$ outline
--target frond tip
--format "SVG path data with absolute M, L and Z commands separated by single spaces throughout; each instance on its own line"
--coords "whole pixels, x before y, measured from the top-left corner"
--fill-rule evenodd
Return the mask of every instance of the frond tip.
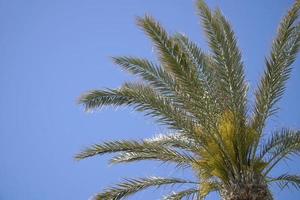
M 277 102 L 281 99 L 285 89 L 285 85 L 290 76 L 293 62 L 294 62 L 299 51 L 300 43 L 300 26 L 297 20 L 299 15 L 300 5 L 300 1 L 297 0 L 294 5 L 283 19 L 279 27 L 278 31 L 277 36 L 273 42 L 270 56 L 266 60 L 266 69 L 264 73 L 259 86 L 256 92 L 256 101 L 253 119 L 253 126 L 257 131 L 260 135 L 262 132 L 262 130 L 268 117 L 272 115 L 278 110 L 275 106 Z
M 300 176 L 298 175 L 282 174 L 284 175 L 281 175 L 275 178 L 271 178 L 268 182 L 270 183 L 274 182 L 275 183 L 282 189 L 284 189 L 284 188 L 292 186 L 296 188 L 296 189 L 300 189 Z
M 245 77 L 243 64 L 240 51 L 237 45 L 236 38 L 232 29 L 229 23 L 221 13 L 219 10 L 212 12 L 203 0 L 198 0 L 198 9 L 206 35 L 207 36 L 209 45 L 213 53 L 213 58 L 217 65 L 216 70 L 216 75 L 218 79 L 220 89 L 227 100 L 227 108 L 236 114 L 241 118 L 245 117 L 246 107 L 247 101 L 246 97 L 247 93 L 247 86 L 245 81 Z

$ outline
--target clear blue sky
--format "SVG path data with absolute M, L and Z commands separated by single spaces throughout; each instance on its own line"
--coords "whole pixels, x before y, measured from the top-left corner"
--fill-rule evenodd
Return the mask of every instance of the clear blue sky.
M 193 0 L 84 0 L 54 0 L 50 1 L 34 0 L 0 0 L 0 84 L 1 88 L 0 107 L 0 200 L 63 200 L 67 199 L 78 200 L 88 199 L 94 193 L 118 181 L 123 177 L 134 177 L 151 175 L 191 177 L 191 174 L 152 162 L 115 166 L 108 166 L 107 161 L 109 156 L 99 157 L 79 162 L 73 160 L 73 155 L 92 143 L 115 139 L 149 137 L 164 130 L 145 117 L 128 109 L 106 109 L 98 113 L 86 114 L 75 102 L 79 95 L 89 89 L 109 87 L 118 87 L 123 82 L 132 78 L 110 62 L 109 56 L 122 55 L 133 55 L 154 58 L 151 43 L 135 25 L 134 17 L 148 13 L 161 21 L 170 32 L 178 31 L 186 34 L 199 43 L 202 48 L 207 48 L 195 9 Z M 264 57 L 268 52 L 279 21 L 293 0 L 255 0 L 249 1 L 227 0 L 207 0 L 213 6 L 219 5 L 232 24 L 236 32 L 246 65 L 247 79 L 253 92 L 264 66 Z M 300 59 L 297 60 L 284 97 L 280 104 L 282 110 L 270 121 L 269 130 L 285 126 L 300 128 L 300 77 Z M 274 195 L 280 199 L 299 200 L 300 193 L 293 190 L 280 191 L 274 187 Z M 157 191 L 144 192 L 131 198 L 138 200 L 149 200 L 158 199 L 163 193 L 162 189 Z M 299 157 L 288 165 L 284 164 L 274 172 L 278 173 L 288 171 L 299 172 Z M 210 195 L 210 200 L 216 199 L 216 195 Z M 249 97 L 253 101 L 253 94 Z

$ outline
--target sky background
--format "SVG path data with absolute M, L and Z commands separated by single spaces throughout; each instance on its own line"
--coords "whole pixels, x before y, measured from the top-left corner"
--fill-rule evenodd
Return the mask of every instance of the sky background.
M 120 181 L 122 177 L 134 177 L 154 175 L 165 176 L 175 176 L 192 178 L 192 173 L 175 170 L 172 165 L 167 166 L 154 162 L 144 162 L 136 164 L 110 166 L 107 162 L 110 156 L 97 157 L 79 162 L 73 160 L 74 155 L 91 144 L 114 139 L 139 139 L 166 131 L 161 127 L 156 126 L 152 120 L 129 109 L 107 109 L 91 114 L 84 113 L 83 108 L 76 104 L 76 99 L 86 90 L 108 87 L 119 87 L 121 83 L 132 78 L 111 63 L 110 56 L 127 55 L 144 57 L 154 59 L 155 55 L 151 44 L 144 34 L 135 26 L 135 17 L 150 14 L 160 21 L 171 34 L 177 31 L 184 33 L 197 42 L 201 48 L 207 50 L 207 45 L 195 9 L 194 0 L 54 0 L 50 1 L 36 0 L 0 0 L 0 85 L 1 89 L 0 102 L 0 200 L 63 200 L 67 199 L 80 200 L 87 199 L 107 186 Z M 293 0 L 207 0 L 210 6 L 220 6 L 223 12 L 230 20 L 236 33 L 243 55 L 250 88 L 250 102 L 253 102 L 253 91 L 264 68 L 264 57 L 268 54 L 278 23 L 288 7 L 292 5 Z M 269 121 L 268 130 L 284 127 L 300 128 L 300 78 L 300 59 L 296 63 L 284 97 L 280 103 L 281 111 Z M 272 188 L 277 199 L 298 200 L 300 193 L 295 190 L 286 190 L 281 192 L 277 187 Z M 279 174 L 288 171 L 299 172 L 300 161 L 298 157 L 288 164 L 284 163 L 273 172 Z M 155 200 L 164 194 L 163 190 L 151 190 L 134 196 L 130 199 L 143 200 Z M 208 199 L 214 200 L 218 197 L 213 193 Z

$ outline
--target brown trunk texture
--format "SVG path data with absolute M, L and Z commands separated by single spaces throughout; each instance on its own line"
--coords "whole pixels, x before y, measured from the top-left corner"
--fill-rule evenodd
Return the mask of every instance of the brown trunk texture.
M 228 187 L 224 187 L 220 193 L 222 199 L 225 200 L 273 200 L 273 198 L 266 184 L 235 184 Z

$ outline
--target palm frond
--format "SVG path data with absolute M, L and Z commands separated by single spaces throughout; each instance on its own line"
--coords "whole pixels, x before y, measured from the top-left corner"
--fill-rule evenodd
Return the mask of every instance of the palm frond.
M 120 95 L 118 90 L 108 89 L 104 90 L 94 90 L 84 93 L 86 94 L 81 95 L 78 102 L 84 105 L 86 111 L 91 111 L 93 110 L 102 108 L 104 106 L 111 105 L 116 106 L 120 106 L 125 104 L 129 104 L 130 102 L 128 97 Z
M 181 167 L 190 167 L 196 162 L 196 158 L 189 154 L 184 152 L 180 152 L 170 148 L 164 147 L 158 147 L 155 149 L 148 149 L 141 151 L 137 150 L 124 152 L 119 153 L 119 154 L 111 159 L 110 162 L 114 164 L 122 163 L 126 163 L 139 161 L 150 160 L 155 160 L 160 161 L 164 163 L 174 163 L 176 166 Z
M 224 96 L 227 98 L 228 108 L 234 113 L 239 115 L 239 119 L 245 117 L 247 100 L 246 101 L 247 86 L 245 82 L 243 64 L 241 60 L 241 54 L 237 46 L 235 36 L 227 20 L 226 20 L 218 9 L 214 14 L 211 11 L 203 0 L 199 0 L 198 5 L 199 13 L 202 19 L 203 26 L 209 41 L 209 45 L 213 52 L 213 57 L 218 67 L 216 69 L 216 76 L 221 82 L 220 86 Z
M 186 53 L 186 58 L 196 67 L 199 77 L 199 79 L 205 81 L 206 83 L 207 88 L 205 89 L 211 90 L 211 88 L 209 87 L 216 78 L 214 76 L 216 68 L 216 63 L 213 63 L 212 58 L 211 56 L 206 54 L 200 49 L 196 43 L 192 41 L 186 36 L 182 34 L 178 33 L 176 33 L 172 38 L 178 45 L 181 50 L 185 55 Z
M 218 113 L 216 108 L 218 104 L 216 100 L 208 99 L 211 97 L 203 94 L 212 94 L 213 89 L 208 89 L 213 87 L 203 85 L 203 90 L 206 86 L 206 92 L 198 95 L 202 98 L 196 100 L 195 93 L 197 93 L 197 90 L 189 88 L 188 90 L 186 89 L 187 85 L 185 84 L 186 87 L 183 87 L 178 80 L 174 79 L 168 72 L 161 67 L 156 65 L 148 60 L 136 58 L 128 57 L 113 57 L 114 62 L 121 66 L 135 75 L 139 75 L 142 79 L 148 83 L 157 91 L 163 95 L 167 97 L 178 107 L 182 107 L 190 113 L 197 117 L 199 122 L 200 121 L 204 124 L 212 124 L 212 117 L 217 118 L 215 117 Z M 191 83 L 191 79 L 186 78 L 186 82 L 188 82 L 190 86 L 195 86 L 195 84 Z M 210 59 L 204 58 L 205 56 L 204 54 L 199 56 L 199 59 L 203 58 L 208 63 Z M 205 76 L 201 76 L 201 84 L 205 82 Z M 204 127 L 208 127 L 208 125 L 204 125 Z M 200 107 L 200 110 L 195 108 Z M 200 72 L 193 74 L 200 74 Z M 193 100 L 190 99 L 193 97 Z M 210 100 L 210 103 L 207 101 Z M 207 112 L 210 112 L 209 115 Z M 202 106 L 198 105 L 202 104 Z M 206 110 L 205 114 L 204 110 Z
M 220 189 L 220 184 L 218 182 L 214 181 L 204 181 L 200 183 L 200 187 L 199 196 L 201 200 L 204 200 L 207 196 L 209 194 L 214 191 L 216 191 Z
M 114 153 L 124 151 L 132 151 L 137 150 L 135 151 L 140 151 L 144 150 L 145 151 L 148 149 L 156 148 L 157 146 L 156 144 L 152 144 L 148 142 L 143 142 L 127 140 L 121 140 L 123 141 L 119 141 L 105 142 L 101 144 L 95 144 L 88 148 L 83 151 L 75 156 L 76 159 L 80 160 L 98 155 L 102 155 L 108 153 Z
M 173 103 L 170 99 L 163 96 L 158 93 L 152 88 L 146 85 L 130 83 L 125 83 L 120 89 L 116 90 L 99 90 L 91 91 L 81 97 L 79 102 L 85 105 L 86 109 L 90 110 L 103 107 L 109 105 L 118 106 L 125 105 L 129 106 L 133 106 L 135 110 L 146 113 L 146 115 L 156 118 L 158 122 L 162 124 L 167 125 L 171 128 L 184 131 L 188 133 L 193 134 L 194 119 L 185 111 L 173 105 Z
M 159 66 L 155 64 L 148 60 L 144 59 L 137 58 L 131 57 L 113 57 L 113 61 L 117 64 L 125 69 L 131 73 L 139 76 L 145 81 L 147 82 L 153 87 L 164 95 L 169 97 L 173 97 L 173 100 L 175 95 L 176 94 L 174 94 L 177 89 L 176 83 L 172 76 Z
M 273 168 L 273 167 L 277 165 L 282 159 L 286 159 L 290 156 L 294 154 L 299 155 L 300 151 L 300 131 L 295 131 L 287 129 L 283 129 L 282 131 L 276 132 L 271 137 L 267 143 L 262 147 L 259 158 L 261 159 L 267 155 L 268 155 L 266 162 L 268 165 L 264 173 L 266 176 Z
M 268 183 L 272 183 L 274 182 L 282 189 L 292 186 L 299 190 L 300 188 L 300 176 L 298 175 L 283 174 L 275 178 L 272 178 L 268 180 Z
M 214 64 L 216 62 L 215 74 L 219 89 L 217 90 L 220 94 L 225 109 L 222 110 L 229 110 L 234 116 L 233 120 L 236 127 L 234 129 L 236 137 L 234 143 L 236 143 L 237 152 L 241 152 L 239 142 L 235 142 L 243 139 L 243 134 L 245 131 L 246 111 L 247 101 L 246 97 L 247 93 L 247 86 L 245 81 L 244 68 L 241 58 L 241 54 L 238 48 L 236 39 L 232 29 L 229 23 L 221 13 L 219 10 L 212 12 L 203 0 L 198 0 L 198 8 L 202 21 L 203 27 L 208 39 L 209 45 L 213 53 Z M 243 160 L 242 155 L 238 154 L 239 160 Z M 231 164 L 234 162 L 232 159 Z M 236 170 L 240 172 L 240 169 Z
M 168 34 L 160 24 L 151 17 L 150 16 L 146 16 L 143 18 L 138 18 L 137 20 L 138 26 L 140 26 L 150 38 L 153 42 L 155 46 L 158 51 L 160 60 L 166 70 L 171 73 L 178 79 L 182 79 L 186 76 L 186 72 L 191 70 L 188 66 L 187 60 L 184 54 L 179 50 L 178 45 L 171 40 Z
M 189 199 L 194 199 L 194 196 L 200 191 L 196 188 L 190 188 L 192 189 L 187 189 L 179 192 L 175 192 L 169 195 L 164 197 L 163 200 L 182 200 L 184 198 L 188 200 Z
M 300 1 L 297 0 L 294 5 L 289 11 L 287 15 L 283 19 L 278 30 L 277 36 L 273 42 L 270 56 L 266 60 L 266 69 L 262 78 L 259 86 L 256 92 L 256 100 L 254 113 L 252 125 L 257 131 L 260 135 L 262 132 L 262 130 L 265 124 L 266 119 L 277 111 L 275 105 L 281 98 L 284 92 L 285 88 L 286 81 L 289 79 L 292 68 L 291 66 L 294 61 L 299 50 L 300 42 L 300 26 L 296 23 L 299 13 L 300 5 Z
M 146 33 L 152 40 L 158 50 L 160 60 L 164 69 L 169 73 L 173 75 L 178 84 L 179 92 L 176 93 L 183 100 L 183 104 L 188 111 L 197 117 L 197 118 L 206 129 L 210 128 L 210 127 L 214 122 L 211 116 L 213 112 L 209 112 L 208 108 L 211 105 L 216 105 L 211 103 L 208 105 L 210 97 L 210 93 L 205 90 L 203 80 L 199 75 L 198 71 L 197 66 L 193 65 L 189 62 L 188 56 L 180 47 L 177 42 L 174 42 L 171 37 L 169 37 L 167 33 L 160 24 L 151 17 L 147 16 L 143 18 L 138 18 L 138 24 Z M 210 121 L 210 126 L 206 125 Z M 211 120 L 205 120 L 209 118 Z
M 81 160 L 86 158 L 109 153 L 114 153 L 121 152 L 120 154 L 112 158 L 111 163 L 120 163 L 136 161 L 149 159 L 157 160 L 165 162 L 171 162 L 175 163 L 179 166 L 191 166 L 193 162 L 196 162 L 192 156 L 187 153 L 183 151 L 178 151 L 165 145 L 164 147 L 162 143 L 155 141 L 136 141 L 125 140 L 121 141 L 104 142 L 103 144 L 96 144 L 91 146 L 75 156 L 76 160 Z M 174 140 L 173 144 L 177 143 Z
M 197 199 L 204 199 L 211 191 L 219 191 L 222 195 L 229 192 L 241 195 L 251 193 L 255 190 L 262 190 L 262 199 L 271 198 L 269 192 L 267 184 L 274 182 L 282 188 L 293 186 L 300 190 L 300 176 L 287 174 L 272 178 L 268 177 L 269 173 L 281 160 L 289 158 L 300 153 L 300 131 L 287 129 L 277 130 L 266 142 L 263 131 L 267 118 L 276 112 L 276 104 L 282 96 L 294 62 L 300 47 L 300 24 L 297 20 L 300 8 L 300 0 L 298 0 L 283 19 L 279 27 L 277 36 L 273 42 L 270 56 L 266 58 L 266 69 L 257 90 L 253 114 L 251 119 L 247 119 L 247 87 L 241 53 L 237 44 L 237 39 L 229 22 L 223 15 L 219 9 L 211 10 L 203 0 L 197 0 L 198 9 L 211 51 L 205 54 L 197 45 L 182 34 L 169 35 L 162 25 L 149 16 L 141 17 L 137 19 L 138 26 L 148 35 L 153 42 L 158 55 L 159 64 L 148 60 L 134 57 L 113 57 L 113 61 L 127 71 L 141 79 L 141 83 L 126 83 L 117 89 L 93 90 L 81 96 L 78 102 L 84 105 L 87 111 L 99 109 L 105 106 L 126 106 L 153 118 L 160 124 L 172 130 L 173 134 L 162 134 L 146 139 L 136 141 L 132 140 L 121 140 L 92 145 L 75 156 L 79 160 L 99 155 L 114 153 L 109 163 L 115 164 L 151 160 L 174 164 L 178 167 L 188 167 L 192 169 L 201 183 L 174 178 L 165 178 L 155 177 L 132 179 L 127 179 L 123 182 L 116 185 L 95 196 L 95 200 L 115 200 L 124 199 L 137 192 L 152 187 L 159 187 L 163 185 L 186 184 L 194 184 L 192 188 L 173 193 L 165 197 L 166 200 Z
M 224 97 L 221 96 L 222 92 L 219 90 L 218 83 L 219 79 L 217 79 L 215 75 L 216 67 L 216 63 L 214 63 L 212 57 L 202 52 L 200 48 L 197 45 L 197 44 L 191 41 L 185 36 L 178 33 L 173 36 L 173 40 L 177 43 L 182 52 L 185 54 L 191 65 L 195 66 L 195 71 L 197 71 L 197 79 L 201 80 L 201 86 L 203 90 L 203 95 L 202 96 L 206 98 L 206 116 L 208 116 L 208 121 L 214 120 L 212 121 L 215 122 L 220 113 L 224 110 L 223 101 L 219 101 Z M 208 93 L 210 95 L 204 95 Z M 199 110 L 196 111 L 199 112 Z
M 123 199 L 140 191 L 146 189 L 150 187 L 154 187 L 158 188 L 164 185 L 172 185 L 170 186 L 177 184 L 195 184 L 195 182 L 189 181 L 183 179 L 175 178 L 150 177 L 149 178 L 129 179 L 125 179 L 125 182 L 117 184 L 118 185 L 107 189 L 102 193 L 98 194 L 93 198 L 96 200 L 118 200 Z
M 76 155 L 75 159 L 80 160 L 98 155 L 121 152 L 120 154 L 112 158 L 111 163 L 120 163 L 136 161 L 149 159 L 157 160 L 165 162 L 172 162 L 180 166 L 191 166 L 193 162 L 196 162 L 195 158 L 189 154 L 193 152 L 179 151 L 171 147 L 180 147 L 185 150 L 189 150 L 187 146 L 182 146 L 182 141 L 171 141 L 169 137 L 168 142 L 165 138 L 164 141 L 151 141 L 147 140 L 141 141 L 135 141 L 127 140 L 119 141 L 105 142 L 102 144 L 95 144 Z
M 277 150 L 275 149 L 282 148 L 282 146 L 293 146 L 299 143 L 300 141 L 300 132 L 289 129 L 283 128 L 285 129 L 278 130 L 273 133 L 268 139 L 267 141 L 262 143 L 260 149 L 259 148 L 258 158 L 261 159 L 262 159 L 270 154 L 274 154 Z
M 201 144 L 200 144 L 192 138 L 183 133 L 173 133 L 171 134 L 158 134 L 151 138 L 145 139 L 146 142 L 153 143 L 160 145 L 168 146 L 173 147 L 179 148 L 183 150 L 191 151 L 192 152 L 196 152 L 201 148 Z

